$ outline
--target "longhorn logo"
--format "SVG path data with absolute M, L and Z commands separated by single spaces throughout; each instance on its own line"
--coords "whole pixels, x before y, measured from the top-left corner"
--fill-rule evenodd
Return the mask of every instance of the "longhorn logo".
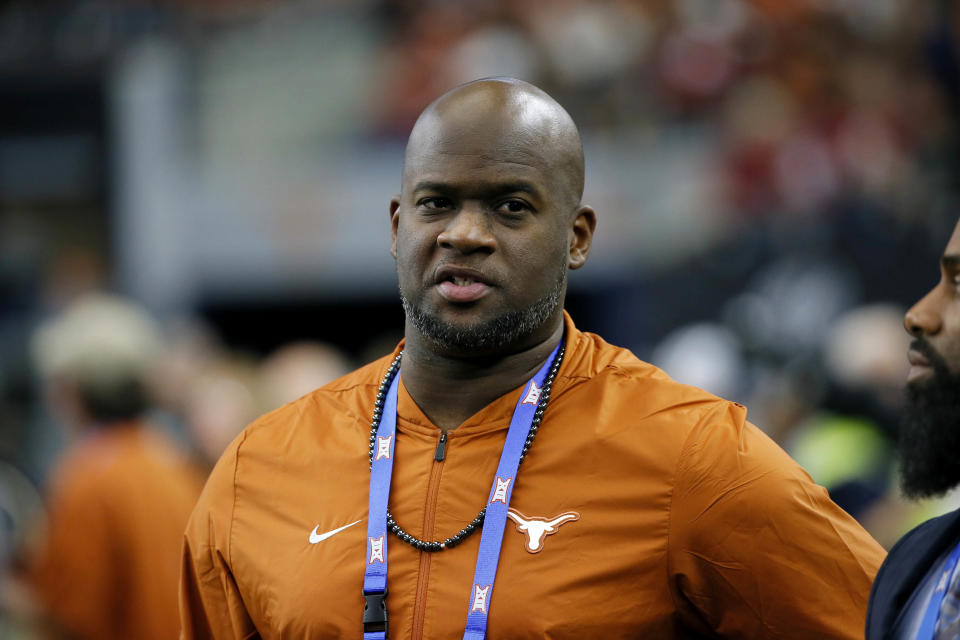
M 558 532 L 559 526 L 568 522 L 579 520 L 581 516 L 576 512 L 565 512 L 551 519 L 535 517 L 528 517 L 512 508 L 508 510 L 507 516 L 516 524 L 517 530 L 526 535 L 526 550 L 531 553 L 539 553 L 543 548 L 544 540 L 547 535 L 552 535 Z

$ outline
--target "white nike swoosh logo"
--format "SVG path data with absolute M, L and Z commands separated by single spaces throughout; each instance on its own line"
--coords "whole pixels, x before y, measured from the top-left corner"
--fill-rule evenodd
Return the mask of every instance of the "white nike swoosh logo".
M 316 533 L 320 525 L 315 526 L 311 532 L 309 538 L 309 542 L 312 544 L 316 544 L 325 540 L 348 528 L 357 524 L 363 520 L 358 520 L 354 522 L 333 530 L 320 534 Z

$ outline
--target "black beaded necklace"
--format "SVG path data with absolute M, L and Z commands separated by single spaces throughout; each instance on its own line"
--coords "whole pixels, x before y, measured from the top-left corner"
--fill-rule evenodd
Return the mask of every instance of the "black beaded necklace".
M 432 553 L 451 548 L 458 545 L 482 525 L 486 512 L 486 506 L 479 511 L 476 517 L 456 534 L 441 541 L 424 541 L 406 532 L 396 521 L 392 514 L 387 509 L 387 528 L 402 541 L 419 550 Z M 539 428 L 550 397 L 551 388 L 565 353 L 565 346 L 561 345 L 544 382 L 531 426 L 524 444 L 520 458 L 520 464 L 525 459 Z M 369 444 L 369 464 L 372 469 L 377 432 L 382 415 L 386 393 L 399 369 L 403 353 L 402 350 L 391 364 L 378 388 L 371 424 Z

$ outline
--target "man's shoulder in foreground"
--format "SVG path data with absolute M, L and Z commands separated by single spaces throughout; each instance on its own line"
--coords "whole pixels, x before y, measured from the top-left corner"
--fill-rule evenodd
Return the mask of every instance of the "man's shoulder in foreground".
M 618 446 L 636 449 L 645 453 L 672 457 L 678 464 L 675 480 L 681 481 L 687 476 L 705 473 L 724 475 L 735 469 L 721 468 L 720 460 L 728 460 L 734 468 L 743 471 L 738 454 L 747 454 L 747 459 L 781 469 L 787 475 L 804 474 L 791 459 L 757 427 L 747 421 L 747 408 L 698 388 L 675 381 L 659 368 L 638 358 L 630 350 L 612 345 L 596 334 L 577 331 L 568 315 L 569 352 L 555 384 L 554 405 L 580 403 L 584 421 L 599 439 L 617 436 Z M 727 453 L 722 459 L 717 453 Z
M 867 590 L 885 553 L 780 447 L 747 420 L 746 407 L 675 381 L 659 369 L 589 333 L 580 333 L 569 372 L 574 376 L 579 364 L 589 372 L 588 396 L 608 420 L 596 427 L 601 438 L 618 429 L 629 436 L 614 439 L 616 446 L 636 451 L 636 458 L 649 464 L 651 451 L 660 459 L 672 459 L 671 500 L 668 527 L 671 573 L 678 594 L 684 594 L 678 609 L 706 622 L 709 630 L 727 629 L 730 635 L 800 637 L 852 637 L 862 632 Z M 737 600 L 765 603 L 754 618 L 730 613 L 743 604 Z M 733 592 L 740 595 L 731 599 L 719 595 Z
M 737 407 L 745 413 L 743 406 L 716 396 L 702 389 L 677 382 L 661 369 L 640 359 L 629 350 L 609 343 L 597 334 L 577 329 L 569 315 L 565 314 L 568 340 L 568 351 L 558 379 L 569 381 L 571 388 L 578 382 L 594 381 L 598 383 L 618 385 L 632 396 L 633 410 L 639 418 L 644 408 L 657 412 L 670 409 L 683 410 L 692 415 L 729 406 Z

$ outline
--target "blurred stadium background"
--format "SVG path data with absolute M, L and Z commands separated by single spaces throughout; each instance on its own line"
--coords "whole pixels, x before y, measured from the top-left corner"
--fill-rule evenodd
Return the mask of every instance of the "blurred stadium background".
M 403 141 L 418 112 L 433 98 L 458 83 L 489 75 L 511 75 L 534 82 L 559 99 L 582 128 L 587 156 L 587 196 L 599 213 L 598 234 L 588 267 L 573 275 L 568 306 L 578 324 L 664 367 L 673 376 L 749 405 L 751 418 L 787 449 L 887 546 L 912 523 L 957 504 L 954 497 L 910 507 L 898 499 L 891 449 L 906 366 L 902 312 L 937 280 L 937 258 L 957 218 L 960 103 L 960 13 L 955 2 L 894 0 L 610 0 L 278 1 L 19 1 L 0 2 L 0 513 L 0 564 L 14 563 L 65 437 L 40 379 L 30 345 L 38 325 L 90 291 L 113 291 L 145 307 L 162 328 L 165 344 L 155 361 L 156 421 L 208 460 L 253 416 L 308 391 L 313 384 L 390 350 L 403 328 L 393 263 L 388 252 L 387 201 L 398 190 Z

